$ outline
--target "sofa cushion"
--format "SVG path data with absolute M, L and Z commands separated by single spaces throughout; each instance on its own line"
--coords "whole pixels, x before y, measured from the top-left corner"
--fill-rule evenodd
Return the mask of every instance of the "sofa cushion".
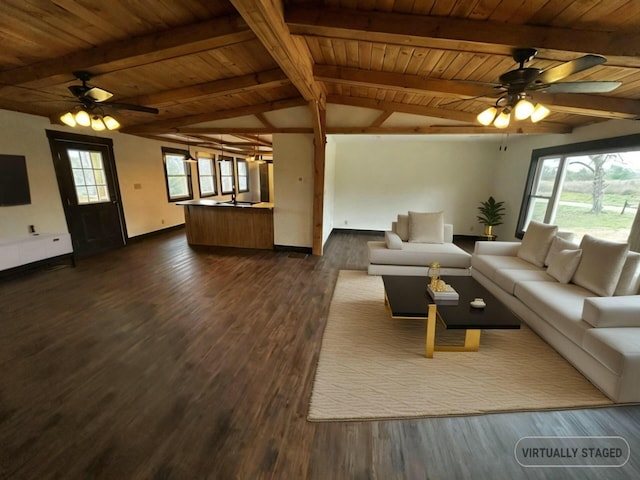
M 597 238 L 587 234 L 583 238 L 580 244 L 582 251 L 581 259 L 573 278 L 572 282 L 587 289 L 600 296 L 611 296 L 615 290 L 622 272 L 629 248 L 629 244 L 613 242 Z
M 409 211 L 409 243 L 435 243 L 440 244 L 444 243 L 444 217 L 443 212 L 417 212 Z
M 636 328 L 609 328 L 599 329 L 593 328 L 586 332 L 583 341 L 583 349 L 597 359 L 612 372 L 617 375 L 622 375 L 633 359 L 637 360 L 640 356 L 640 329 Z
M 408 266 L 427 266 L 433 262 L 439 262 L 442 268 L 461 268 L 465 269 L 470 267 L 471 259 L 471 255 L 452 243 L 437 244 L 419 243 L 408 243 L 404 242 L 402 250 L 393 250 L 386 248 L 385 242 L 380 242 L 370 241 L 368 245 L 369 263 L 374 264 Z
M 552 277 L 561 283 L 569 283 L 571 280 L 576 270 L 581 258 L 582 250 L 580 249 L 569 249 L 565 250 L 562 250 L 553 256 L 551 261 L 547 269 L 547 273 Z
M 640 327 L 640 295 L 632 296 L 586 298 L 584 304 L 581 318 L 594 327 Z
M 403 246 L 402 240 L 400 238 L 396 233 L 389 231 L 385 231 L 385 244 L 388 249 L 397 250 L 401 250 Z
M 579 245 L 571 241 L 564 238 L 558 234 L 553 239 L 546 257 L 544 264 L 548 266 L 555 255 L 562 250 L 572 250 L 579 249 Z
M 498 286 L 511 295 L 514 295 L 515 287 L 519 282 L 526 281 L 543 281 L 556 282 L 544 269 L 525 269 L 527 270 L 511 269 L 506 268 L 495 271 L 493 280 Z
M 543 271 L 542 267 L 538 267 L 516 256 L 506 255 L 480 255 L 474 254 L 471 261 L 471 267 L 490 279 L 495 282 L 497 272 L 506 269 L 528 270 L 537 271 Z
M 549 249 L 558 229 L 557 225 L 550 225 L 534 221 L 530 221 L 523 238 L 521 246 L 518 251 L 517 256 L 537 266 L 543 267 Z
M 525 305 L 552 326 L 576 344 L 581 346 L 584 333 L 592 327 L 581 318 L 582 308 L 585 298 L 593 296 L 592 292 L 584 288 L 570 283 L 562 284 L 556 282 L 522 281 L 516 285 L 514 295 Z
M 409 216 L 406 214 L 399 214 L 397 217 L 397 228 L 396 232 L 403 241 L 409 241 Z
M 640 294 L 640 253 L 631 251 L 629 251 L 614 293 L 615 296 L 632 295 Z

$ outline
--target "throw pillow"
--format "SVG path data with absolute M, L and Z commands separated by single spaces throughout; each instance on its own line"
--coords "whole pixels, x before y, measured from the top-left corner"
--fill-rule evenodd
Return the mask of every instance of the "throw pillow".
M 631 251 L 629 251 L 622 270 L 618 283 L 614 292 L 614 296 L 640 295 L 640 253 Z
M 576 244 L 564 238 L 557 234 L 553 239 L 545 260 L 545 265 L 550 265 L 552 260 L 554 256 L 562 250 L 575 250 L 579 248 L 578 244 Z
M 409 215 L 398 214 L 397 219 L 397 224 L 396 233 L 398 234 L 402 241 L 409 241 Z
M 565 284 L 570 282 L 579 264 L 582 252 L 580 249 L 566 249 L 560 251 L 554 255 L 552 260 L 547 269 L 547 273 L 561 283 Z
M 614 292 L 624 266 L 629 248 L 628 243 L 618 243 L 596 238 L 590 235 L 585 235 L 579 245 L 582 250 L 582 256 L 573 278 L 572 282 L 600 296 L 611 296 Z
M 402 241 L 399 236 L 395 233 L 390 231 L 385 231 L 385 242 L 388 249 L 399 250 L 403 248 Z
M 540 267 L 544 266 L 545 260 L 550 247 L 553 240 L 556 235 L 558 227 L 555 225 L 550 225 L 538 222 L 530 221 L 517 254 L 518 257 L 532 264 Z
M 409 211 L 409 243 L 436 243 L 440 244 L 444 243 L 444 219 L 443 212 L 413 212 Z

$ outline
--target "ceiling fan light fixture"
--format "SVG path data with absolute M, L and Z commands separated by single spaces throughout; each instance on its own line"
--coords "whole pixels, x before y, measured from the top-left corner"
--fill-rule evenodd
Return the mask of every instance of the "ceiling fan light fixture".
M 545 118 L 550 114 L 550 110 L 548 108 L 541 104 L 537 104 L 531 114 L 531 120 L 534 124 L 541 120 Z
M 493 123 L 494 127 L 502 129 L 508 127 L 510 122 L 510 112 L 508 109 L 504 109 L 495 119 Z
M 534 110 L 534 105 L 529 101 L 525 98 L 521 98 L 516 104 L 514 110 L 514 115 L 517 120 L 524 120 L 530 117 Z
M 478 122 L 485 126 L 491 125 L 494 121 L 497 114 L 497 108 L 492 106 L 486 109 L 479 114 L 478 113 L 477 118 Z
M 79 110 L 75 115 L 75 120 L 78 125 L 83 126 L 87 126 L 87 127 L 91 125 L 91 118 L 89 114 L 84 110 Z
M 105 125 L 108 130 L 115 130 L 119 128 L 120 127 L 120 123 L 113 117 L 109 115 L 104 115 L 102 119 Z
M 70 127 L 75 127 L 77 123 L 72 112 L 67 112 L 60 116 L 60 120 L 66 125 Z

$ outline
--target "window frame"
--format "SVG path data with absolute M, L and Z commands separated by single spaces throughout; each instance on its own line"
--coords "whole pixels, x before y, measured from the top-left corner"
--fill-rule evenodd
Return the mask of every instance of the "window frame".
M 529 209 L 532 199 L 538 197 L 532 193 L 537 184 L 538 168 L 542 161 L 552 158 L 559 158 L 560 160 L 552 192 L 549 198 L 549 203 L 555 205 L 552 209 L 557 208 L 557 202 L 566 170 L 567 157 L 595 154 L 614 151 L 620 152 L 636 150 L 640 150 L 640 133 L 623 136 L 555 146 L 532 150 L 531 159 L 522 199 L 515 235 L 519 240 L 524 237 Z M 549 207 L 545 215 L 545 224 L 549 216 Z
M 250 191 L 250 185 L 249 164 L 247 160 L 242 158 L 236 158 L 236 168 L 237 190 L 238 193 L 245 193 Z M 239 167 L 240 163 L 246 165 L 246 175 L 240 175 L 240 171 Z M 240 189 L 241 181 L 241 177 L 246 177 L 246 189 Z
M 230 156 L 222 155 L 218 155 L 217 162 L 220 184 L 220 194 L 225 195 L 236 194 L 236 181 L 235 166 L 234 157 Z M 220 164 L 227 161 L 231 162 L 231 175 L 224 175 L 224 178 L 230 177 L 232 182 L 232 188 L 230 191 L 224 190 L 223 174 L 222 169 Z
M 188 156 L 188 151 L 169 147 L 165 147 L 161 147 L 162 153 L 163 169 L 168 202 L 171 203 L 193 199 L 193 192 L 191 168 L 190 164 L 185 161 Z M 179 175 L 170 175 L 167 171 L 167 163 L 166 159 L 167 155 L 182 156 L 183 158 L 183 164 L 185 172 L 184 176 L 187 184 L 188 194 L 177 197 L 172 197 L 171 194 L 169 184 L 169 177 L 176 177 Z
M 215 155 L 197 152 L 196 155 L 197 165 L 196 163 L 197 172 L 198 186 L 199 194 L 200 198 L 205 198 L 219 195 L 218 194 L 217 180 L 216 167 L 216 160 Z M 202 189 L 202 184 L 201 180 L 203 176 L 200 171 L 200 160 L 207 160 L 211 163 L 211 167 L 212 175 L 204 175 L 208 177 L 211 176 L 213 185 L 213 193 L 209 193 L 203 194 Z

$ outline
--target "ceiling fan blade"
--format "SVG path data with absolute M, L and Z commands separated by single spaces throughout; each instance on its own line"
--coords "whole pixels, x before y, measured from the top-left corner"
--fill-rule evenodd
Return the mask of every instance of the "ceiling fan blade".
M 585 55 L 585 56 L 569 61 L 555 67 L 542 71 L 536 82 L 545 83 L 552 83 L 571 75 L 603 63 L 606 62 L 606 58 L 599 55 Z
M 154 114 L 158 114 L 160 112 L 157 108 L 131 104 L 112 102 L 106 102 L 101 105 L 103 105 L 118 109 L 136 111 L 146 113 Z
M 541 92 L 548 93 L 603 93 L 610 92 L 619 87 L 623 83 L 614 81 L 585 81 L 583 82 L 561 82 L 552 84 L 540 89 Z

